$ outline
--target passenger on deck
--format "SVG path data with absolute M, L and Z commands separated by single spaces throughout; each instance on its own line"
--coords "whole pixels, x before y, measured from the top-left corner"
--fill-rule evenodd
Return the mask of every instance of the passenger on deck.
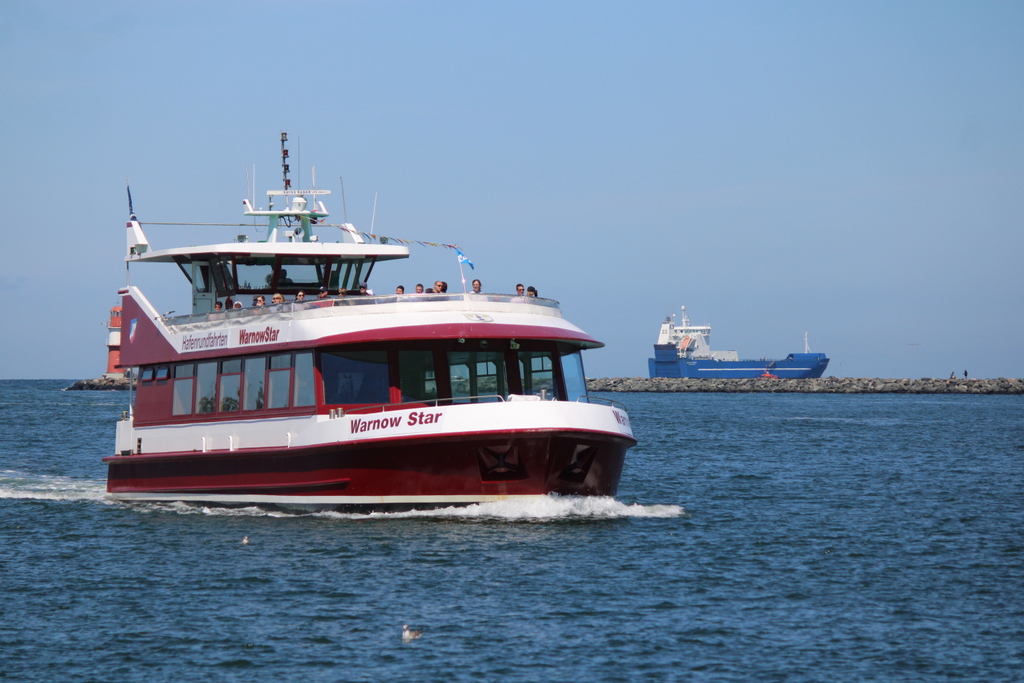
M 235 309 L 241 309 L 243 308 L 241 303 L 237 301 L 233 303 L 232 308 Z
M 223 305 L 219 300 L 215 302 L 214 307 L 214 312 L 221 312 L 223 309 Z
M 526 292 L 527 290 L 527 296 L 532 297 L 538 297 L 538 292 L 536 288 L 532 286 L 528 286 Z
M 338 288 L 338 293 L 337 297 L 340 298 L 345 298 L 347 295 L 347 289 L 343 287 Z
M 415 287 L 415 293 L 418 294 L 423 294 L 424 292 L 424 287 L 422 283 L 418 283 Z
M 523 296 L 525 293 L 525 289 L 523 284 L 520 283 L 516 285 L 516 294 L 519 296 Z
M 279 285 L 289 285 L 293 284 L 292 280 L 287 277 L 287 271 L 282 268 L 280 272 L 280 276 L 278 282 Z
M 447 283 L 439 280 L 435 282 L 433 290 L 434 293 L 447 293 Z
M 254 305 L 256 307 L 261 307 L 265 306 L 265 297 L 262 295 L 258 295 L 255 300 Z
M 231 297 L 229 297 L 231 296 L 227 297 L 224 303 L 224 308 L 227 309 L 231 309 L 235 308 L 234 303 Z M 241 308 L 240 304 L 238 307 Z
M 472 282 L 472 292 L 477 294 L 481 293 L 482 287 L 481 281 L 478 279 L 474 279 Z
M 280 293 L 274 293 L 272 296 L 272 304 L 283 304 L 285 301 L 284 296 Z
M 294 301 L 297 302 L 301 302 L 305 301 L 305 295 L 304 291 L 299 291 L 295 296 Z
M 368 286 L 366 282 L 359 283 L 359 289 L 358 294 L 366 296 L 373 296 L 373 291 L 368 289 Z
M 404 286 L 399 284 L 396 288 L 395 293 L 397 295 L 401 295 L 405 293 Z
M 323 300 L 321 299 L 326 299 L 330 296 L 327 287 L 321 287 L 318 294 L 317 298 Z

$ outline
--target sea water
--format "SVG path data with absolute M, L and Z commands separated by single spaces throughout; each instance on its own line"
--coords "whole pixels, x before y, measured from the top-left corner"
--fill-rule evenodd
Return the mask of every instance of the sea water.
M 640 444 L 629 453 L 617 498 L 563 498 L 401 514 L 286 514 L 264 510 L 116 503 L 105 497 L 103 456 L 113 451 L 114 427 L 128 396 L 117 392 L 61 392 L 62 381 L 0 381 L 0 677 L 5 681 L 460 681 L 533 680 L 828 681 L 1024 681 L 1024 398 L 1016 396 L 721 394 L 606 394 L 626 405 Z M 407 623 L 424 635 L 403 645 L 402 626 Z

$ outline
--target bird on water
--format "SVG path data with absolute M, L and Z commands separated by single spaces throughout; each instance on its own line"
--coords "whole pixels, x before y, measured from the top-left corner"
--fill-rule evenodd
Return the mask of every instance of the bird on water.
M 403 643 L 408 643 L 422 635 L 422 630 L 414 630 L 409 628 L 408 624 L 404 624 L 403 627 L 402 637 Z
M 247 545 L 250 543 L 249 538 L 248 536 L 244 536 L 240 543 L 243 545 Z

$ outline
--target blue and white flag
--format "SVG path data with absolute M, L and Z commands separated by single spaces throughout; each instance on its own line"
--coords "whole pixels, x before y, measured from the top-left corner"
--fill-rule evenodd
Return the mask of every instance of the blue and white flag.
M 468 264 L 471 268 L 475 270 L 475 267 L 472 261 L 462 252 L 460 248 L 456 247 L 458 261 L 460 265 L 463 263 Z

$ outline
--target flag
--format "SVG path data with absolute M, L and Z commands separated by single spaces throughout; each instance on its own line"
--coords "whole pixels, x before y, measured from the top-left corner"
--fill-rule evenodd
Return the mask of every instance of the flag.
M 459 265 L 463 263 L 468 264 L 471 268 L 475 270 L 475 267 L 472 261 L 462 252 L 460 248 L 456 247 Z

